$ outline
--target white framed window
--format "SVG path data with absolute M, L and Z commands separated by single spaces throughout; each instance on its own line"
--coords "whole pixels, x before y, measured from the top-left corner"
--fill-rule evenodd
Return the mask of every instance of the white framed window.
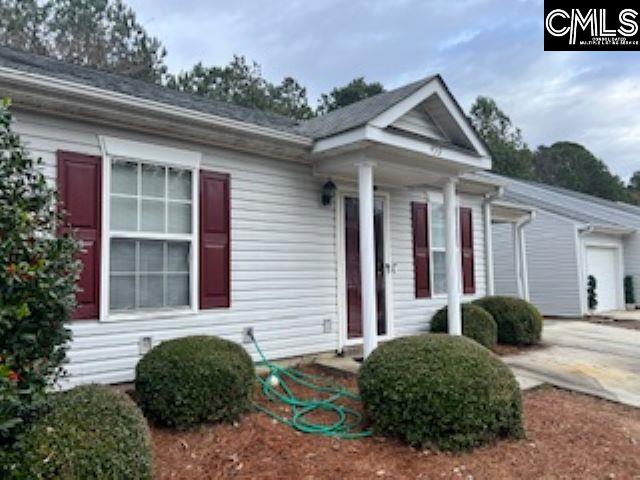
M 443 295 L 447 293 L 446 251 L 446 235 L 445 216 L 443 204 L 431 202 L 431 223 L 431 239 L 430 243 L 431 247 L 432 282 L 434 295 Z
M 156 315 L 160 312 L 193 311 L 197 310 L 197 267 L 198 237 L 197 224 L 198 206 L 197 189 L 199 158 L 190 152 L 115 139 L 103 139 L 104 157 L 104 173 L 103 264 L 101 310 L 101 319 L 115 319 L 134 316 Z

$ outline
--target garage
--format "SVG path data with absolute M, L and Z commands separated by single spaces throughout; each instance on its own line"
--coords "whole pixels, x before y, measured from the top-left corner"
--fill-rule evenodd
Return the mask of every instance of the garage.
M 620 293 L 622 278 L 620 271 L 618 249 L 609 247 L 593 246 L 586 246 L 587 275 L 592 275 L 596 280 L 596 293 L 598 303 L 596 309 L 597 312 L 604 312 L 621 308 L 620 301 Z

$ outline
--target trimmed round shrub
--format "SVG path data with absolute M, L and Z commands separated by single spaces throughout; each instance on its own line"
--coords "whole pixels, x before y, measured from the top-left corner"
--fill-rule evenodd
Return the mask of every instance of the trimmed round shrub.
M 412 445 L 423 446 L 435 446 L 443 450 L 466 450 L 495 438 L 512 436 L 519 438 L 523 436 L 521 395 L 519 387 L 512 372 L 498 357 L 468 338 L 443 334 L 426 334 L 418 336 L 398 338 L 380 346 L 369 356 L 360 369 L 358 383 L 365 413 L 372 423 L 375 432 L 400 439 Z
M 501 296 L 491 296 L 474 301 L 475 304 L 480 306 L 486 310 L 493 316 L 498 328 L 498 342 L 502 344 L 517 345 L 530 345 L 538 343 L 541 338 L 543 319 L 539 311 L 530 303 L 520 298 Z
M 107 386 L 88 385 L 75 388 L 66 392 L 51 394 L 45 410 L 27 430 L 18 442 L 17 449 L 20 459 L 18 467 L 25 478 L 76 480 L 95 478 L 124 479 L 152 479 L 152 447 L 146 420 L 134 402 L 125 394 Z
M 497 342 L 497 325 L 491 314 L 481 307 L 474 304 L 469 303 L 462 305 L 462 331 L 463 335 L 472 339 L 484 346 L 491 349 Z M 432 317 L 430 327 L 431 332 L 448 332 L 448 311 L 447 306 L 442 308 Z
M 137 365 L 135 382 L 136 392 L 139 404 L 149 419 L 161 424 L 173 427 L 186 428 L 207 422 L 234 421 L 250 408 L 255 378 L 255 368 L 251 358 L 242 346 L 230 341 L 211 336 L 191 336 L 163 342 L 145 355 Z

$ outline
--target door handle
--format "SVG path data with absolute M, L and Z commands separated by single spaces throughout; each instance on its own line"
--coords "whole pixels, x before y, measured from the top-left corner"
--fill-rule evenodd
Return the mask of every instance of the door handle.
M 391 262 L 393 263 L 385 263 L 385 269 L 387 273 L 389 273 L 393 274 L 397 273 L 397 263 L 395 262 Z

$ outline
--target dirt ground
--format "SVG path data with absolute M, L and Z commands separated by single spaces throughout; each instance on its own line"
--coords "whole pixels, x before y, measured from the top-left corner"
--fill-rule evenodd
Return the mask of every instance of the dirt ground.
M 164 479 L 491 479 L 640 479 L 640 410 L 579 394 L 548 387 L 524 393 L 524 413 L 527 438 L 523 440 L 504 440 L 469 453 L 449 454 L 426 450 L 417 450 L 395 441 L 377 437 L 358 440 L 339 440 L 302 434 L 259 413 L 252 413 L 235 425 L 204 426 L 194 431 L 182 432 L 152 427 L 157 479 Z M 332 379 L 354 389 L 354 378 L 333 377 Z
M 539 344 L 524 346 L 518 346 L 502 344 L 497 344 L 490 349 L 498 356 L 504 356 L 515 355 L 548 348 L 548 345 L 541 343 L 537 343 Z

